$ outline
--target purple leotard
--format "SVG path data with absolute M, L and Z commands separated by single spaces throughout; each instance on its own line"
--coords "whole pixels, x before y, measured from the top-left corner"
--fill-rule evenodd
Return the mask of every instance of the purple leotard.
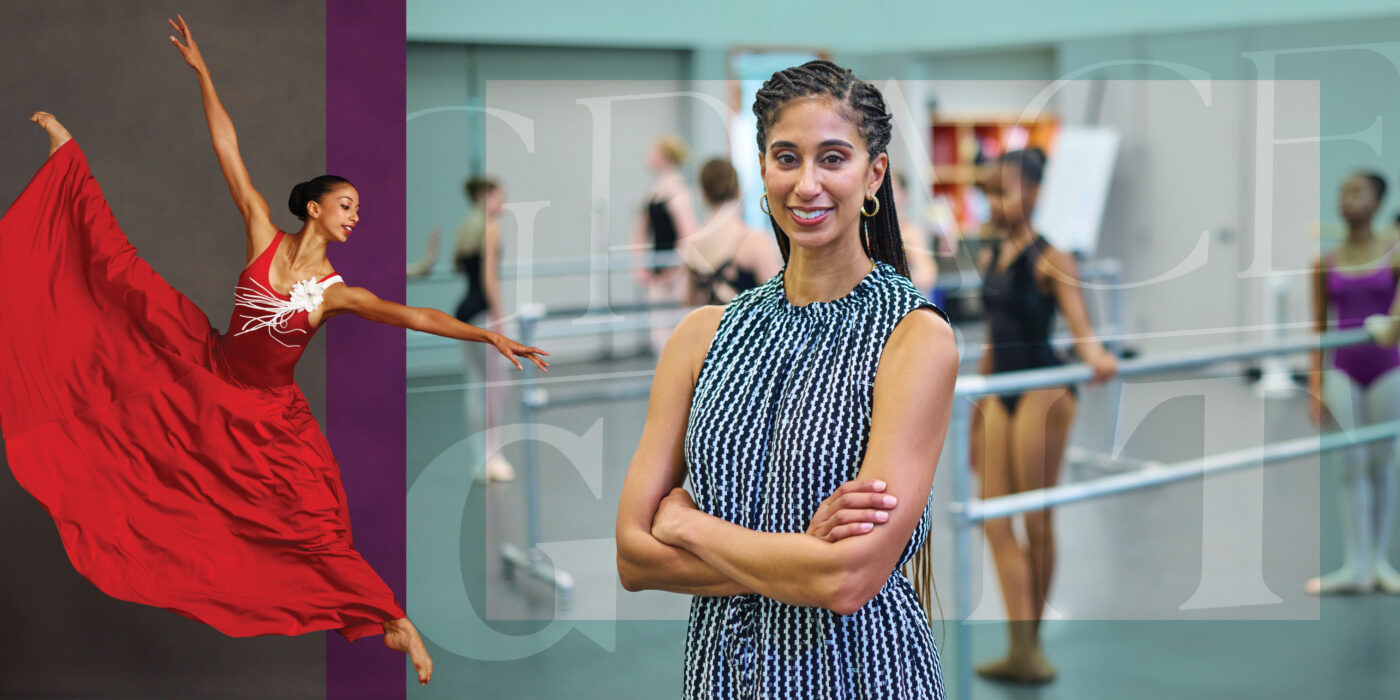
M 1338 329 L 1362 327 L 1367 316 L 1388 314 L 1396 295 L 1397 283 L 1392 267 L 1388 265 L 1357 275 L 1348 275 L 1337 270 L 1334 256 L 1328 254 L 1327 293 L 1336 313 Z M 1333 365 L 1351 377 L 1364 388 L 1370 385 L 1384 374 L 1400 365 L 1400 350 L 1372 344 L 1361 344 L 1336 349 L 1333 356 Z

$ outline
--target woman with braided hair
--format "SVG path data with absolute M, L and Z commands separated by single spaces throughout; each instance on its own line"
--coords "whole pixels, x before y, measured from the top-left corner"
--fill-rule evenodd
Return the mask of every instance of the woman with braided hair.
M 948 421 L 958 356 L 951 326 L 910 283 L 887 174 L 890 119 L 879 90 L 829 61 L 815 61 L 775 73 L 757 94 L 754 109 L 766 209 L 786 264 L 779 274 L 722 306 L 701 307 L 684 319 L 664 349 L 655 375 L 646 425 L 623 488 L 617 528 L 619 574 L 628 590 L 657 589 L 694 594 L 685 658 L 684 695 L 688 698 L 942 698 L 945 691 L 921 590 L 930 579 L 922 546 L 930 528 L 927 504 Z M 899 570 L 919 551 L 914 584 Z

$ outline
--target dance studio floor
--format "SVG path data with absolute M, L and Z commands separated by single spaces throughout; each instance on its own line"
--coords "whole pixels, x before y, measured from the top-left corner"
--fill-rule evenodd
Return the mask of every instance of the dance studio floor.
M 1361 698 L 1400 697 L 1400 597 L 1308 598 L 1302 582 L 1341 561 L 1333 482 L 1315 457 L 1235 474 L 1205 487 L 1200 480 L 1058 509 L 1059 563 L 1042 637 L 1061 676 L 1049 685 L 1029 689 L 975 680 L 975 698 Z M 554 408 L 538 414 L 546 444 L 540 448 L 540 541 L 577 582 L 570 606 L 560 606 L 550 586 L 521 577 L 505 581 L 499 557 L 501 543 L 524 543 L 523 477 L 505 485 L 483 485 L 466 480 L 482 447 L 466 428 L 480 400 L 478 389 L 464 389 L 461 375 L 411 379 L 408 409 L 410 498 L 409 603 L 437 663 L 433 684 L 414 696 L 528 698 L 679 698 L 688 597 L 662 593 L 627 593 L 617 583 L 611 541 L 618 494 L 645 418 L 645 398 Z M 1139 413 L 1140 425 L 1110 427 L 1108 390 L 1084 390 L 1072 444 L 1103 453 L 1116 445 L 1127 457 L 1165 461 L 1199 458 L 1202 454 L 1313 434 L 1301 396 L 1263 401 L 1232 367 L 1214 373 L 1155 377 L 1123 389 L 1117 414 Z M 954 677 L 953 536 L 947 508 L 952 492 L 952 468 L 945 454 L 934 486 L 936 579 L 947 622 L 933 621 L 946 679 Z M 974 663 L 996 658 L 1005 645 L 999 594 L 977 532 L 971 625 Z M 545 387 L 555 396 L 638 385 L 655 360 L 640 358 L 555 366 Z M 457 552 L 416 543 L 415 527 L 462 534 Z M 1062 483 L 1106 476 L 1106 467 L 1066 466 Z M 523 476 L 523 447 L 516 441 L 503 450 Z M 521 414 L 515 393 L 504 422 L 517 425 Z

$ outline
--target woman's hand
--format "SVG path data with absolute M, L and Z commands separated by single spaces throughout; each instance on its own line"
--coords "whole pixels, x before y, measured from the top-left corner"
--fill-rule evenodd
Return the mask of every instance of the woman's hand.
M 664 544 L 680 547 L 680 533 L 684 530 L 686 518 L 699 510 L 690 495 L 683 488 L 675 487 L 660 502 L 653 520 L 652 536 Z
M 177 15 L 177 20 L 167 20 L 183 39 L 184 44 L 174 36 L 169 37 L 171 41 L 180 52 L 187 64 L 199 73 L 208 72 L 202 55 L 181 15 Z
M 1117 358 L 1111 353 L 1102 349 L 1086 358 L 1085 363 L 1093 370 L 1092 384 L 1098 384 L 1109 380 L 1117 374 Z
M 886 486 L 885 482 L 874 479 L 858 479 L 844 483 L 829 497 L 820 504 L 805 534 L 833 543 L 842 539 L 869 533 L 878 525 L 888 522 L 889 512 L 897 503 L 896 497 L 884 493 Z
M 1400 326 L 1393 317 L 1381 314 L 1375 314 L 1365 318 L 1362 325 L 1377 345 L 1385 347 L 1395 347 L 1400 339 Z
M 516 356 L 527 358 L 543 371 L 547 371 L 548 363 L 543 361 L 540 356 L 548 356 L 549 353 L 538 348 L 524 345 L 497 333 L 489 341 L 501 354 L 508 358 L 517 369 L 523 370 L 523 366 Z

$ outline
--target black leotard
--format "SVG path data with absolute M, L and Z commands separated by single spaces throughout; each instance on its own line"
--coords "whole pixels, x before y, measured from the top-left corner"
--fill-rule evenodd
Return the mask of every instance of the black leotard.
M 1002 273 L 996 269 L 1005 240 L 999 242 L 989 265 L 983 272 L 981 301 L 989 329 L 993 371 L 997 373 L 1061 365 L 1065 362 L 1050 345 L 1050 334 L 1056 310 L 1056 301 L 1054 297 L 1041 291 L 1036 284 L 1034 270 L 1049 243 L 1038 235 Z M 1021 394 L 1008 394 L 999 397 L 1009 413 L 1014 413 Z
M 677 242 L 677 230 L 673 219 L 667 207 L 667 200 L 653 200 L 647 204 L 647 215 L 652 238 L 654 251 L 665 251 L 674 250 Z M 658 274 L 666 270 L 668 266 L 657 266 L 653 268 L 653 272 Z
M 458 256 L 455 261 L 458 271 L 466 275 L 467 279 L 467 287 L 466 294 L 456 309 L 455 317 L 464 323 L 471 323 L 473 318 L 489 307 L 484 287 L 483 276 L 483 255 L 479 252 Z
M 759 285 L 762 281 L 757 278 L 754 270 L 739 266 L 732 258 L 718 267 L 712 273 L 704 274 L 692 268 L 690 272 L 695 287 L 703 292 L 706 298 L 703 303 L 715 305 L 728 303 L 720 298 L 717 287 L 722 283 L 728 286 L 737 295 Z

